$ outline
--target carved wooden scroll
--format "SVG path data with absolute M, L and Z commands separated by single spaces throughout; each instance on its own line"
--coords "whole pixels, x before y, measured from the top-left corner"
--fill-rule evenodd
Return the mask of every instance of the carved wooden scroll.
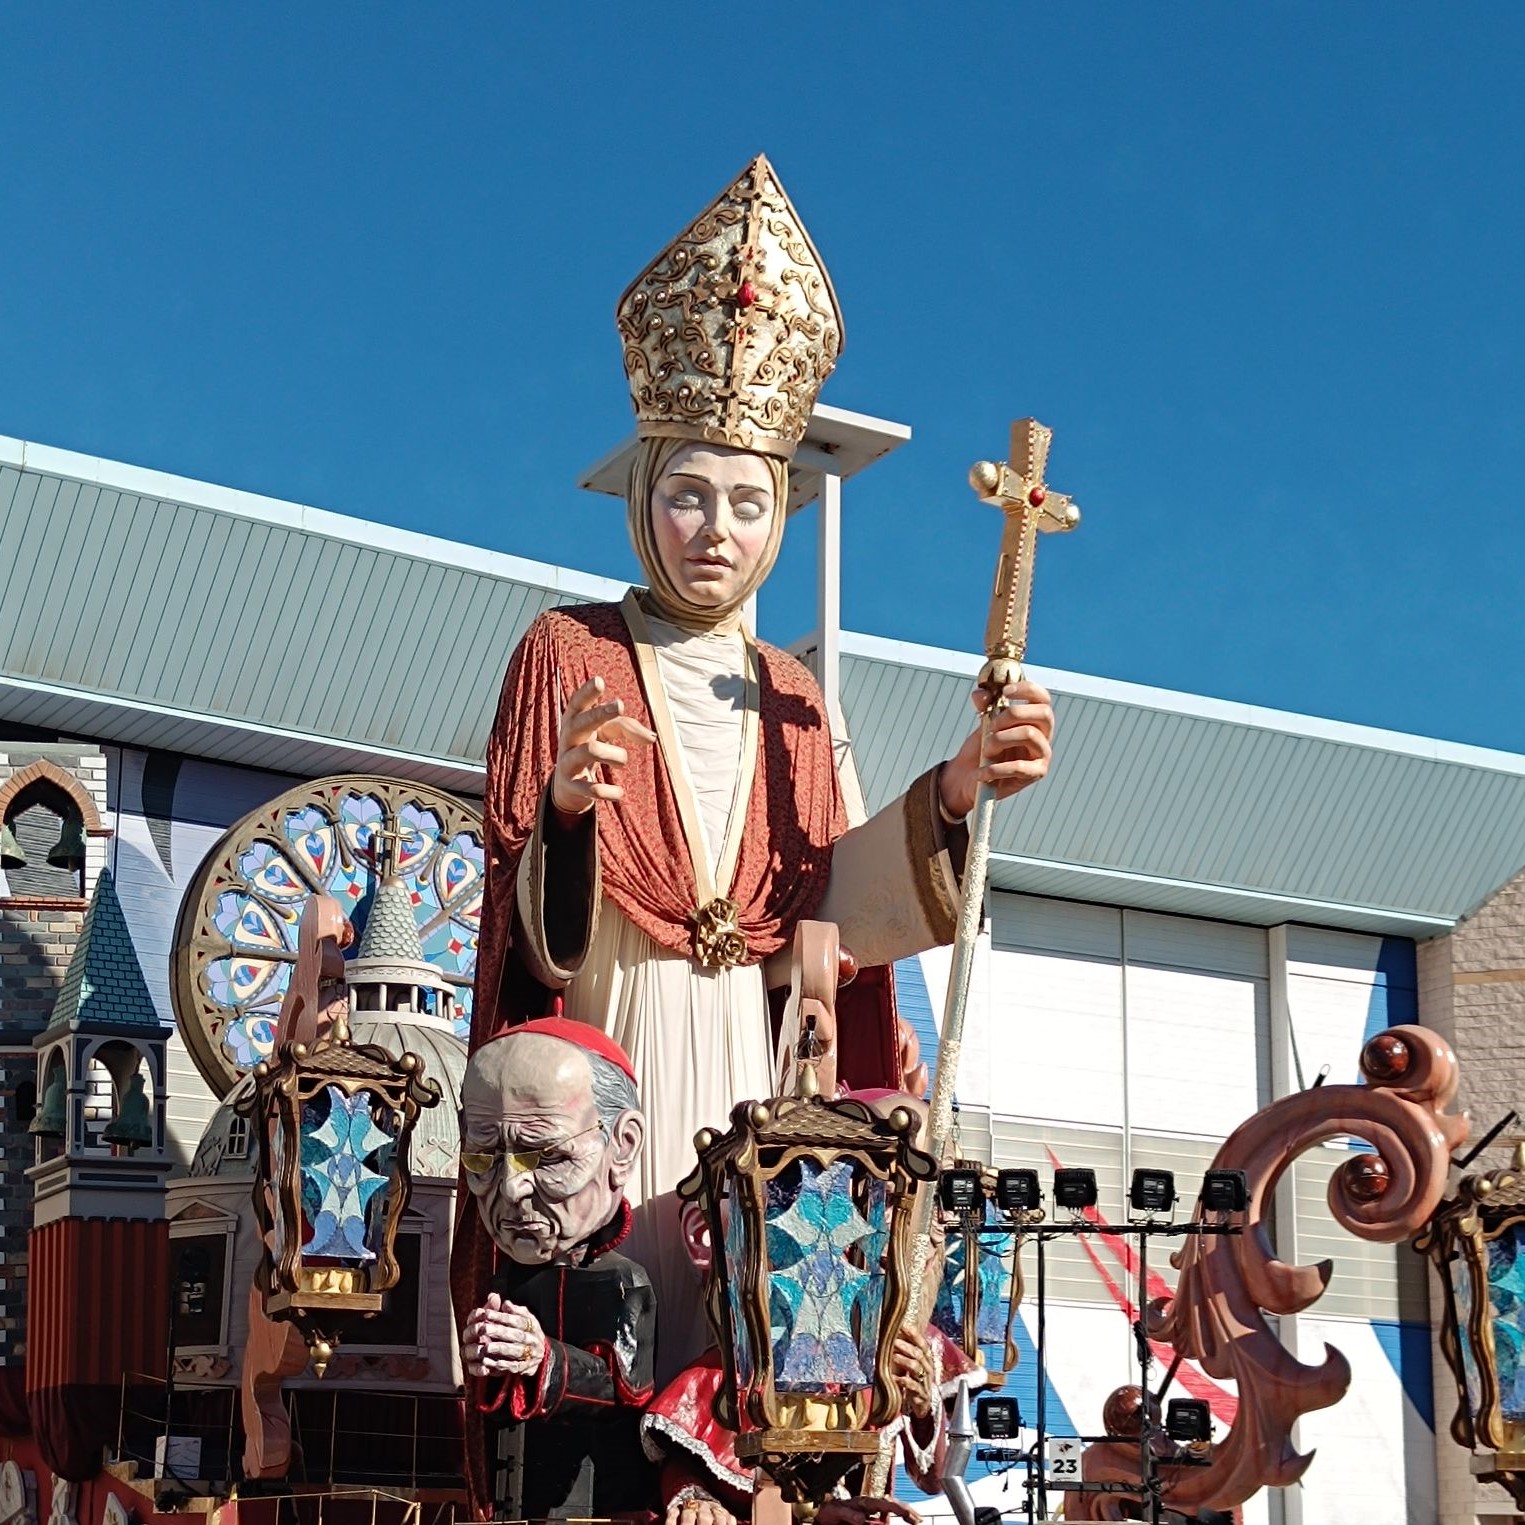
M 1445 1114 L 1458 1085 L 1455 1059 L 1448 1045 L 1431 1029 L 1414 1025 L 1391 1028 L 1366 1044 L 1360 1063 L 1368 1084 L 1318 1087 L 1275 1101 L 1236 1130 L 1219 1150 L 1213 1168 L 1245 1170 L 1250 1202 L 1243 1236 L 1190 1238 L 1171 1260 L 1181 1274 L 1174 1298 L 1157 1300 L 1145 1311 L 1150 1333 L 1218 1378 L 1238 1383 L 1238 1416 L 1206 1466 L 1162 1468 L 1165 1504 L 1172 1510 L 1231 1509 L 1267 1486 L 1287 1486 L 1302 1476 L 1313 1456 L 1297 1452 L 1290 1435 L 1300 1415 L 1338 1402 L 1350 1384 L 1350 1364 L 1331 1346 L 1317 1366 L 1302 1363 L 1282 1344 L 1264 1315 L 1301 1312 L 1323 1295 L 1333 1265 L 1291 1266 L 1276 1257 L 1266 1228 L 1276 1182 L 1297 1157 L 1321 1141 L 1347 1134 L 1369 1142 L 1373 1152 L 1351 1154 L 1329 1181 L 1329 1204 L 1336 1221 L 1358 1237 L 1386 1244 L 1410 1239 L 1426 1224 L 1443 1197 L 1451 1154 L 1468 1135 L 1468 1118 Z M 1081 1473 L 1086 1481 L 1131 1481 L 1140 1478 L 1139 1442 L 1121 1438 L 1087 1447 Z M 1066 1518 L 1112 1521 L 1124 1519 L 1124 1494 L 1070 1494 Z

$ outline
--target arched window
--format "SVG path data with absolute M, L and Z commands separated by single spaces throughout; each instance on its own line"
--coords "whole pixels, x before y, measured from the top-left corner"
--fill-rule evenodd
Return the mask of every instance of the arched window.
M 49 778 L 39 778 L 26 785 L 7 803 L 0 840 L 0 863 L 11 898 L 82 898 L 85 866 L 85 822 L 79 804 L 61 787 Z
M 36 1115 L 37 1103 L 35 1082 L 31 1080 L 23 1080 L 16 1087 L 13 1104 L 15 1125 L 19 1128 L 27 1128 Z

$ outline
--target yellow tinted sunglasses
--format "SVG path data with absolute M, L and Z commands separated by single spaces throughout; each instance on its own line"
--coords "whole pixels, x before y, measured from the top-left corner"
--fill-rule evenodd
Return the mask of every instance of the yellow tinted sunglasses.
M 480 1178 L 490 1175 L 502 1164 L 509 1175 L 519 1175 L 537 1170 L 546 1154 L 556 1151 L 589 1134 L 603 1131 L 603 1123 L 599 1122 L 591 1127 L 574 1134 L 551 1141 L 534 1150 L 515 1150 L 497 1149 L 489 1151 L 461 1150 L 458 1157 L 462 1168 L 467 1175 Z

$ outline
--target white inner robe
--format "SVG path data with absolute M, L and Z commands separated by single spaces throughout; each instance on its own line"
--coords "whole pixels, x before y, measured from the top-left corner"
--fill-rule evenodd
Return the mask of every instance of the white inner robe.
M 625 1252 L 646 1268 L 658 1296 L 658 1379 L 659 1386 L 699 1356 L 710 1341 L 697 1272 L 689 1259 L 680 1228 L 676 1184 L 695 1167 L 694 1135 L 704 1126 L 724 1131 L 737 1101 L 769 1097 L 774 1089 L 767 992 L 760 964 L 713 970 L 658 945 L 607 899 L 599 907 L 597 929 L 581 970 L 565 989 L 565 1015 L 607 1031 L 630 1056 L 646 1110 L 647 1136 L 626 1192 L 636 1215 Z M 741 632 L 694 634 L 651 618 L 652 642 L 677 736 L 679 756 L 666 758 L 670 770 L 686 772 L 698 806 L 711 866 L 720 862 L 730 830 L 743 830 L 747 802 L 734 799 L 743 736 L 744 648 Z

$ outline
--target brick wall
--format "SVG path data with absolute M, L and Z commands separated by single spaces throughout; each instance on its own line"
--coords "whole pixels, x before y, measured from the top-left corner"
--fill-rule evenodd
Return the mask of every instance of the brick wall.
M 17 1112 L 17 1089 L 25 1082 L 38 1083 L 31 1041 L 47 1024 L 83 923 L 84 900 L 30 901 L 0 898 L 0 1366 L 20 1365 L 24 1357 L 27 1260 L 27 1235 L 32 1221 L 32 1187 L 24 1172 L 33 1161 L 33 1141 Z M 0 785 L 39 759 L 46 759 L 79 783 L 104 820 L 107 811 L 106 758 L 97 748 L 84 746 L 0 742 Z M 106 838 L 87 837 L 85 889 L 87 896 L 106 859 Z
M 1472 1114 L 1474 1136 L 1480 1136 L 1511 1108 L 1525 1116 L 1525 876 L 1522 872 L 1456 926 L 1452 933 L 1418 945 L 1419 1018 L 1449 1039 L 1459 1060 L 1460 1082 L 1457 1107 Z M 1441 1525 L 1473 1525 L 1479 1506 L 1498 1505 L 1508 1496 L 1495 1485 L 1478 1485 L 1470 1474 L 1470 1454 L 1452 1442 L 1447 1431 L 1457 1398 L 1454 1380 L 1437 1347 L 1434 1360 L 1437 1428 L 1437 1476 Z M 1497 1169 L 1506 1163 L 1511 1140 L 1525 1133 L 1525 1124 L 1515 1124 L 1473 1169 Z M 1432 1307 L 1444 1306 L 1437 1290 Z

